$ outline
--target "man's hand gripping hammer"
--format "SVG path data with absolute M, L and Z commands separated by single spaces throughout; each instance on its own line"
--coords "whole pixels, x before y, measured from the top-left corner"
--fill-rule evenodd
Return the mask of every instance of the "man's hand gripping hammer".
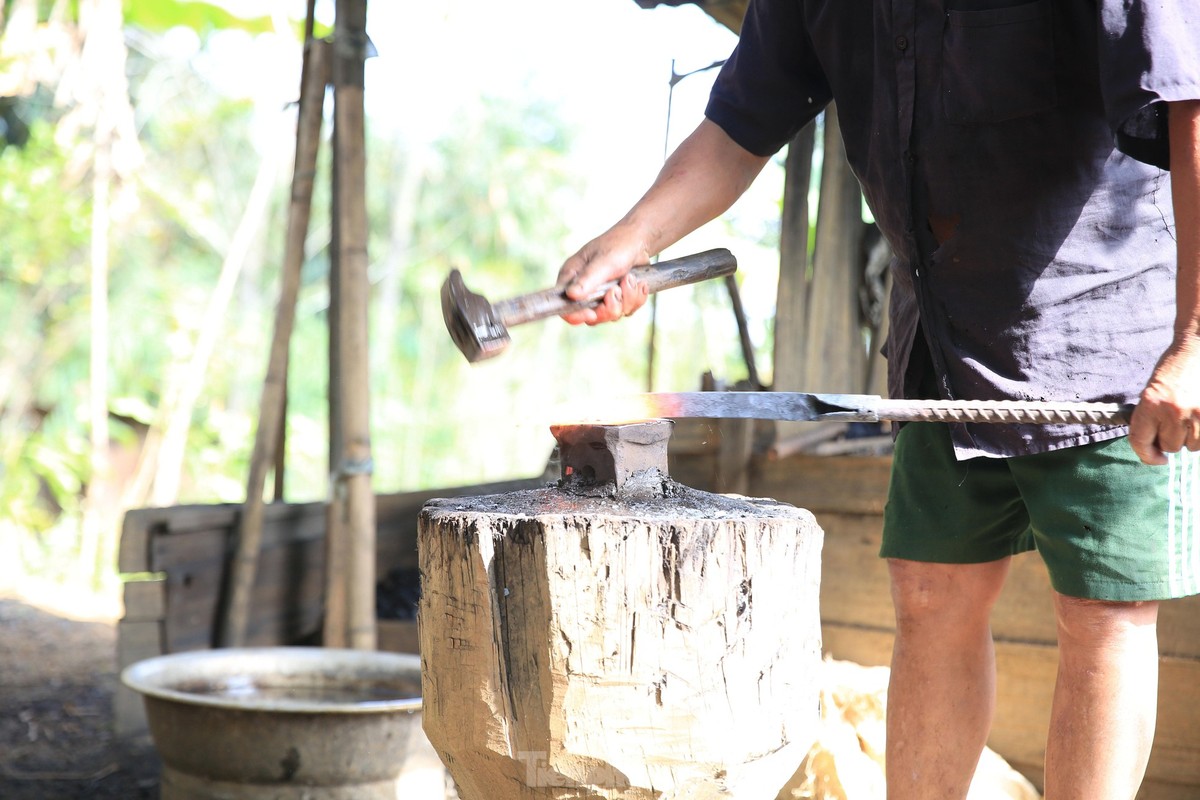
M 492 303 L 482 296 L 467 289 L 459 271 L 454 269 L 441 287 L 441 300 L 444 319 L 451 337 L 470 363 L 478 362 L 497 355 L 505 349 L 510 340 L 508 329 L 512 326 L 595 306 L 602 300 L 607 291 L 617 285 L 616 281 L 603 284 L 586 298 L 577 301 L 566 298 L 562 288 L 554 288 Z M 736 271 L 736 259 L 727 249 L 715 249 L 706 252 L 633 268 L 631 274 L 647 285 L 650 293 L 732 274 Z

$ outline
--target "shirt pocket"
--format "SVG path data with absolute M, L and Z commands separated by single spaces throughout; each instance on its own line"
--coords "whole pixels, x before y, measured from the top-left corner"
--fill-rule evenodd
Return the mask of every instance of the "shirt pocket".
M 942 87 L 944 113 L 948 122 L 967 125 L 995 123 L 1030 115 L 1051 109 L 1057 104 L 1052 14 L 1052 0 L 1038 0 L 1017 5 L 983 10 L 948 9 L 943 44 Z

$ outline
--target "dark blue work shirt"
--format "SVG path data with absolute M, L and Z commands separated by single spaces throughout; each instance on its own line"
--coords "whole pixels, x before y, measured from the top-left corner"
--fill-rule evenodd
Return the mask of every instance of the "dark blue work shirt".
M 1166 102 L 1200 98 L 1200 0 L 874 0 L 751 0 L 739 43 L 714 86 L 706 114 L 745 149 L 763 156 L 777 151 L 832 100 L 836 103 L 847 155 L 879 226 L 894 251 L 888 389 L 893 397 L 918 397 L 923 383 L 947 398 L 1135 402 L 1171 338 L 1174 319 L 1175 238 L 1167 157 Z M 1113 438 L 1127 433 L 1124 427 L 1085 425 L 1029 426 L 952 425 L 958 456 L 1013 456 Z

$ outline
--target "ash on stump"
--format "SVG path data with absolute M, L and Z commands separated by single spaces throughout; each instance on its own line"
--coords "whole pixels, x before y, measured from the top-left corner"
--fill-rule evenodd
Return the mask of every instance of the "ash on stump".
M 772 798 L 792 775 L 814 739 L 818 717 L 820 646 L 818 598 L 822 533 L 809 512 L 772 501 L 714 495 L 682 487 L 665 475 L 668 422 L 554 430 L 560 444 L 564 478 L 557 487 L 498 495 L 430 501 L 419 516 L 421 581 L 420 622 L 425 730 L 467 800 L 606 798 L 610 800 Z

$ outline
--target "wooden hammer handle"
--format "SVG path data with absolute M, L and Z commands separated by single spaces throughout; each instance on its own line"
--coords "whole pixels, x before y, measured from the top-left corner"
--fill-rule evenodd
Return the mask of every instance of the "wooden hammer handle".
M 648 285 L 650 293 L 733 274 L 737 267 L 736 259 L 729 250 L 721 248 L 657 263 L 633 268 L 631 274 Z M 586 298 L 576 301 L 568 299 L 560 287 L 516 297 L 494 303 L 493 311 L 506 327 L 563 314 L 594 306 L 601 301 L 607 291 L 617 286 L 618 281 L 611 281 L 600 286 Z

